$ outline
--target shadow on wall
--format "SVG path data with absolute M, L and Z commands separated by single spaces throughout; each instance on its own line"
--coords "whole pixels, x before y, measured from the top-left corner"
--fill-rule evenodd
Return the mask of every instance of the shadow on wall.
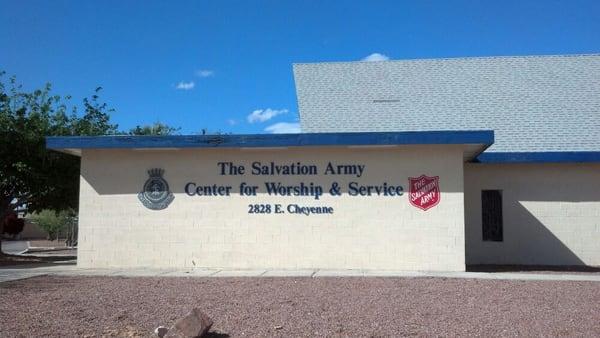
M 511 227 L 512 237 L 517 244 L 518 248 L 511 249 L 518 254 L 526 264 L 574 265 L 584 265 L 585 263 L 560 239 L 543 223 L 520 202 L 514 202 L 513 210 L 515 222 L 519 227 Z M 573 201 L 573 198 L 566 201 Z M 559 207 L 557 202 L 555 207 Z
M 479 223 L 479 235 L 476 246 L 473 238 L 467 239 L 466 246 L 467 264 L 494 264 L 553 265 L 562 266 L 585 265 L 585 263 L 541 222 L 518 201 L 504 201 L 505 214 L 504 225 L 504 237 L 502 242 L 482 242 L 481 229 L 481 223 Z M 476 247 L 478 252 L 472 252 Z
M 192 182 L 197 186 L 231 186 L 231 195 L 239 194 L 241 183 L 258 186 L 260 195 L 266 193 L 265 182 L 281 183 L 287 185 L 312 184 L 322 186 L 326 195 L 333 182 L 338 182 L 343 194 L 348 193 L 348 184 L 355 181 L 358 186 L 381 187 L 385 182 L 389 186 L 402 186 L 405 195 L 409 190 L 409 176 L 418 177 L 423 174 L 432 176 L 439 175 L 441 192 L 463 192 L 462 181 L 455 178 L 460 176 L 457 166 L 462 165 L 462 154 L 456 151 L 446 155 L 449 159 L 444 162 L 447 168 L 440 168 L 439 153 L 429 156 L 418 155 L 426 150 L 416 146 L 406 150 L 399 149 L 385 150 L 378 149 L 359 152 L 348 149 L 328 149 L 313 153 L 305 150 L 289 149 L 282 151 L 245 151 L 226 149 L 188 150 L 144 152 L 140 151 L 96 151 L 83 162 L 81 176 L 99 195 L 126 194 L 136 194 L 142 191 L 144 184 L 149 178 L 148 170 L 155 168 L 164 168 L 163 177 L 167 182 L 172 193 L 183 194 L 187 183 Z M 252 164 L 257 161 L 268 168 L 273 161 L 276 165 L 298 164 L 316 167 L 316 175 L 252 175 Z M 218 162 L 230 162 L 245 165 L 245 175 L 220 175 Z M 361 172 L 335 175 L 323 175 L 329 162 L 336 166 L 364 166 Z M 408 161 L 404 158 L 419 158 L 418 161 Z M 429 171 L 423 168 L 434 168 Z M 347 168 L 351 171 L 356 168 Z
M 595 265 L 600 248 L 595 227 L 599 216 L 593 212 L 600 202 L 600 182 L 594 182 L 598 177 L 597 170 L 600 166 L 585 166 L 568 165 L 524 166 L 471 167 L 465 177 L 466 191 L 465 197 L 466 217 L 466 261 L 468 265 L 490 264 L 511 265 L 549 265 L 560 266 Z M 496 189 L 502 190 L 503 208 L 503 242 L 482 241 L 481 190 Z
M 600 267 L 588 266 L 558 265 L 554 266 L 544 265 L 508 265 L 486 264 L 479 265 L 467 265 L 467 272 L 527 272 L 542 271 L 573 272 L 600 273 Z

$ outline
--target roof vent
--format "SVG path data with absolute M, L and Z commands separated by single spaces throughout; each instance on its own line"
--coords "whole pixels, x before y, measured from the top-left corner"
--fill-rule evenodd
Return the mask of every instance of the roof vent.
M 400 102 L 400 100 L 398 99 L 376 99 L 372 101 L 374 102 L 372 103 L 389 103 Z

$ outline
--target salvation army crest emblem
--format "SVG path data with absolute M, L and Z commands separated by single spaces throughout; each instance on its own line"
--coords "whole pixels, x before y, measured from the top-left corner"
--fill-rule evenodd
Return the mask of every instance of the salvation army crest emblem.
M 154 168 L 149 170 L 148 171 L 149 177 L 144 184 L 143 189 L 138 195 L 138 198 L 145 207 L 154 210 L 161 210 L 167 208 L 169 204 L 173 201 L 174 197 L 173 193 L 169 190 L 169 186 L 166 180 L 163 178 L 164 170 L 159 168 Z
M 437 205 L 440 201 L 439 176 L 430 177 L 425 175 L 414 178 L 409 176 L 409 201 L 412 205 L 425 211 Z

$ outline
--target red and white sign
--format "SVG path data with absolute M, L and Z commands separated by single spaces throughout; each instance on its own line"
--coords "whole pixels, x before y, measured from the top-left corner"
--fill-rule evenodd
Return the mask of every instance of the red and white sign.
M 425 175 L 414 178 L 409 176 L 409 202 L 414 206 L 423 210 L 427 210 L 437 205 L 440 201 L 439 176 L 430 177 Z

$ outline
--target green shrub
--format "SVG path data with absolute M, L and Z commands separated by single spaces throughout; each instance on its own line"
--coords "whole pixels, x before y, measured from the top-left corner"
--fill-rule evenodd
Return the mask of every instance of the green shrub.
M 30 217 L 31 221 L 36 224 L 48 233 L 48 239 L 53 240 L 57 238 L 60 234 L 64 234 L 66 229 L 72 221 L 74 215 L 71 210 L 63 210 L 58 212 L 51 210 L 45 209 L 37 213 L 32 214 Z

